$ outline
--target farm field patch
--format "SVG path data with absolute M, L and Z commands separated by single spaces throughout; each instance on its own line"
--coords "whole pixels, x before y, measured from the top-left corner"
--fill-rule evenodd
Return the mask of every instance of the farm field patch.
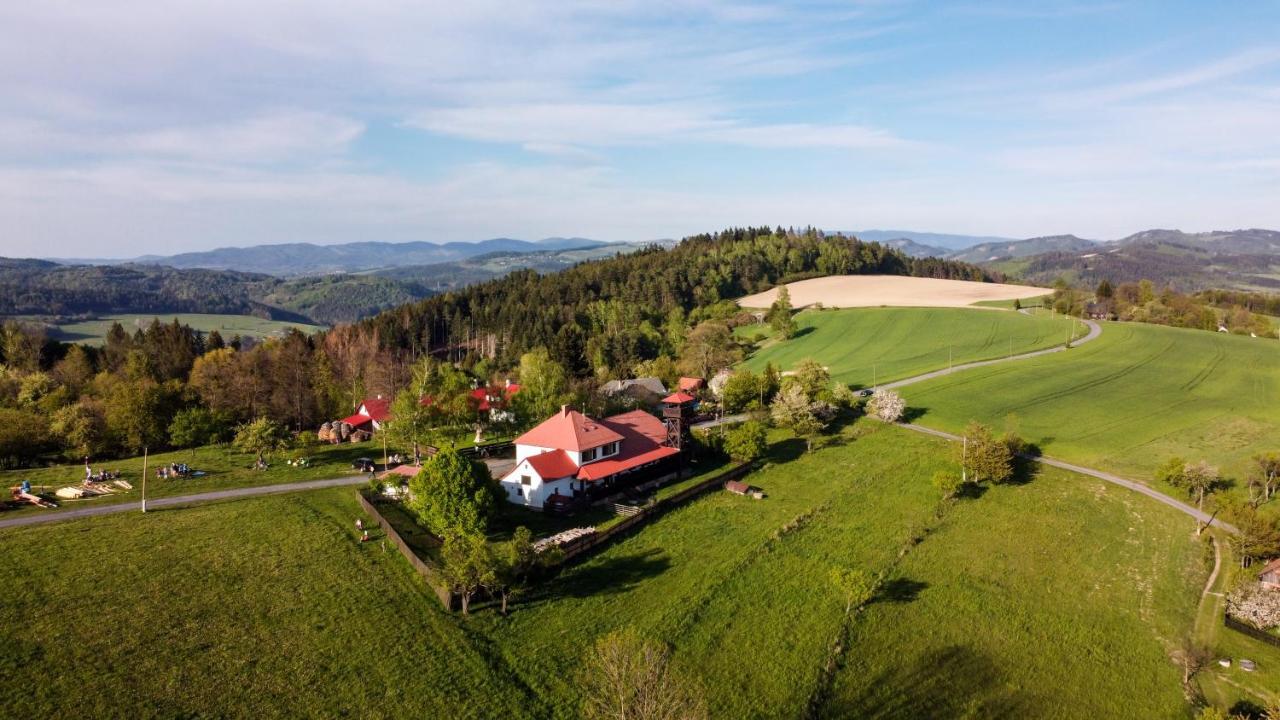
M 130 335 L 137 329 L 144 328 L 157 318 L 163 323 L 171 323 L 175 318 L 180 323 L 206 333 L 217 330 L 227 342 L 235 335 L 263 338 L 280 335 L 292 328 L 308 334 L 320 330 L 321 326 L 265 319 L 242 315 L 196 314 L 124 314 L 104 316 L 93 320 L 59 324 L 52 336 L 59 341 L 96 345 L 102 343 L 113 323 L 118 321 Z
M 1186 519 L 1155 502 L 1075 475 L 1048 469 L 1025 485 L 999 487 L 936 513 L 939 499 L 928 478 L 952 463 L 949 443 L 863 420 L 811 454 L 794 438 L 774 443 L 768 464 L 748 478 L 769 495 L 763 502 L 714 491 L 655 520 L 523 596 L 507 619 L 486 608 L 469 617 L 447 614 L 395 551 L 355 540 L 355 490 L 337 489 L 0 532 L 0 576 L 17 579 L 0 600 L 0 658 L 33 685 L 10 683 L 0 692 L 0 714 L 94 716 L 110 711 L 146 715 L 307 715 L 576 717 L 579 706 L 575 669 L 594 636 L 627 625 L 673 646 L 675 666 L 700 678 L 714 718 L 802 716 L 817 688 L 845 611 L 828 577 L 833 566 L 887 572 L 887 591 L 852 620 L 849 649 L 818 714 L 921 717 L 921 709 L 1017 710 L 1018 717 L 1182 717 L 1185 713 L 1177 669 L 1165 658 L 1165 645 L 1190 628 L 1205 570 Z
M 1280 449 L 1280 344 L 1262 339 L 1131 323 L 1106 323 L 1100 338 L 1069 351 L 1027 360 L 974 369 L 901 388 L 901 392 L 923 425 L 956 432 L 973 419 L 1017 431 L 1049 455 L 1150 482 L 1156 466 L 1173 455 L 1216 464 L 1227 477 L 1241 481 L 1254 452 Z M 1182 498 L 1177 489 L 1160 488 Z
M 910 307 L 964 307 L 983 301 L 1011 300 L 1019 298 L 1036 298 L 1052 293 L 1051 289 L 1030 286 L 888 275 L 840 275 L 814 278 L 787 284 L 793 307 L 801 307 L 819 303 L 824 306 L 841 308 L 887 306 Z M 743 298 L 737 302 L 747 308 L 769 308 L 777 297 L 777 287 Z
M 828 367 L 833 379 L 855 386 L 869 386 L 874 382 L 890 381 L 972 361 L 992 359 L 1046 348 L 1065 343 L 1069 330 L 1081 336 L 1088 329 L 1076 320 L 1041 313 L 1034 316 L 1008 311 L 943 308 L 866 308 L 858 309 L 799 312 L 796 316 L 798 335 L 784 342 L 768 342 L 742 364 L 757 373 L 769 362 L 786 371 L 808 357 Z M 751 337 L 757 326 L 740 326 L 739 333 Z M 758 327 L 767 333 L 767 324 Z

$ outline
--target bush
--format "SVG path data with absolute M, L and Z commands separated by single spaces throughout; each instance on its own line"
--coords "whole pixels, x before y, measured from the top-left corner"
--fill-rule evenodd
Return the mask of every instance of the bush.
M 753 420 L 742 423 L 727 433 L 724 442 L 724 450 L 734 459 L 743 462 L 752 462 L 763 456 L 767 448 L 767 432 L 762 423 Z
M 225 442 L 230 434 L 230 427 L 224 418 L 203 407 L 193 407 L 178 412 L 168 427 L 170 442 L 173 446 L 182 448 L 193 447 Z

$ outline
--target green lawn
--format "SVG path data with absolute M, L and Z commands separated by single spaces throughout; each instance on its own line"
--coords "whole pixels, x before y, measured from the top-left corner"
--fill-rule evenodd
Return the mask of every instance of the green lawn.
M 1253 452 L 1280 449 L 1280 344 L 1261 339 L 1140 324 L 1106 323 L 1101 337 L 1070 351 L 1019 362 L 976 369 L 902 388 L 909 407 L 923 413 L 919 424 L 955 431 L 974 419 L 1018 431 L 1047 454 L 1147 481 L 1157 466 L 1170 456 L 1209 460 L 1231 478 L 1241 479 Z
M 331 490 L 0 532 L 0 576 L 14 579 L 0 596 L 0 664 L 13 679 L 0 689 L 0 716 L 148 716 L 575 717 L 579 704 L 575 671 L 593 636 L 626 625 L 673 644 L 675 665 L 701 679 L 714 718 L 801 717 L 817 688 L 845 614 L 827 578 L 833 565 L 888 572 L 891 590 L 852 619 L 850 646 L 817 713 L 829 717 L 1187 717 L 1176 668 L 1165 657 L 1166 647 L 1190 629 L 1205 570 L 1186 518 L 1148 499 L 1067 473 L 1048 471 L 1024 485 L 994 488 L 980 498 L 942 506 L 928 478 L 950 461 L 946 442 L 862 420 L 826 448 L 805 455 L 795 439 L 775 444 L 769 464 L 748 478 L 769 493 L 763 502 L 713 491 L 610 545 L 525 597 L 505 620 L 486 608 L 467 618 L 446 614 L 394 550 L 356 542 L 354 490 Z
M 856 387 L 903 378 L 965 362 L 990 359 L 1063 344 L 1072 322 L 1061 317 L 1034 316 L 1007 311 L 949 308 L 864 308 L 802 312 L 797 315 L 798 335 L 784 342 L 769 341 L 742 364 L 748 368 L 760 372 L 768 361 L 785 370 L 793 368 L 800 360 L 811 358 L 830 368 L 832 378 Z M 766 326 L 746 326 L 738 329 L 739 334 L 749 338 L 758 329 L 768 331 Z M 1083 325 L 1077 326 L 1077 334 L 1083 334 Z
M 350 464 L 358 457 L 367 457 L 381 463 L 382 447 L 373 442 L 337 445 L 320 444 L 276 454 L 269 459 L 269 469 L 261 471 L 252 469 L 255 456 L 239 452 L 230 447 L 213 446 L 155 454 L 149 457 L 146 490 L 148 499 L 257 485 L 268 485 L 345 476 L 355 473 Z M 26 514 L 50 514 L 65 509 L 121 502 L 136 502 L 141 498 L 143 457 L 119 460 L 92 461 L 91 466 L 95 472 L 100 470 L 119 471 L 122 479 L 132 483 L 135 489 L 110 495 L 76 500 L 66 500 L 51 496 L 60 487 L 80 485 L 85 476 L 83 463 L 27 469 L 0 471 L 0 484 L 7 500 L 7 488 L 18 485 L 24 480 L 29 480 L 37 492 L 45 492 L 60 505 L 60 509 L 41 509 L 25 505 L 0 512 L 0 518 Z M 187 463 L 192 469 L 206 472 L 202 477 L 158 479 L 154 470 L 170 463 Z M 312 460 L 310 467 L 290 467 L 285 460 L 304 457 Z
M 73 342 L 96 345 L 102 343 L 113 323 L 118 321 L 131 335 L 136 329 L 144 328 L 157 318 L 163 323 L 170 323 L 176 318 L 179 322 L 205 332 L 216 330 L 229 342 L 234 335 L 260 337 L 268 337 L 283 334 L 288 328 L 295 328 L 308 334 L 324 328 L 320 326 L 289 322 L 261 319 L 254 316 L 188 313 L 184 314 L 127 314 L 103 316 L 93 320 L 60 324 L 53 334 L 54 339 L 64 342 Z
M 1238 561 L 1231 553 L 1228 545 L 1220 539 L 1219 546 L 1223 554 L 1221 571 L 1210 594 L 1202 604 L 1197 621 L 1197 637 L 1200 643 L 1213 651 L 1213 662 L 1206 666 L 1197 677 L 1198 686 L 1208 700 L 1221 707 L 1229 707 L 1242 700 L 1262 707 L 1280 702 L 1280 649 L 1225 627 L 1223 621 L 1225 598 L 1221 595 L 1233 587 L 1238 578 L 1251 582 L 1256 580 L 1257 564 L 1250 569 L 1238 569 Z M 1238 663 L 1239 659 L 1250 659 L 1258 663 L 1255 672 L 1246 672 L 1240 669 Z M 1225 669 L 1216 663 L 1217 658 L 1228 658 L 1232 660 L 1231 666 Z

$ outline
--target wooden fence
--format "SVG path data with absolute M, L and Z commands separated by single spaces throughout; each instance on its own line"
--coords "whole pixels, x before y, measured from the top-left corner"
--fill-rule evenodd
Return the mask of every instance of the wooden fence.
M 392 525 L 362 491 L 357 491 L 357 498 L 362 508 L 383 530 L 387 536 L 411 565 L 424 579 L 440 600 L 445 609 L 450 611 L 458 607 L 458 599 L 441 577 L 439 570 L 422 559 L 404 540 Z
M 669 510 L 713 488 L 722 487 L 725 482 L 741 478 L 752 469 L 754 463 L 742 463 L 703 480 L 693 485 L 643 508 L 636 514 L 626 518 L 602 531 L 562 547 L 565 562 L 596 548 L 657 517 Z M 460 599 L 445 583 L 438 568 L 422 559 L 408 544 L 363 492 L 358 490 L 357 497 L 362 509 L 375 521 L 410 564 L 424 579 L 437 596 L 446 610 L 453 610 L 460 606 Z
M 742 463 L 723 472 L 712 476 L 674 494 L 642 508 L 638 512 L 595 534 L 561 547 L 565 561 L 575 558 L 608 542 L 643 524 L 652 520 L 669 510 L 712 488 L 722 487 L 725 482 L 737 479 L 748 473 L 752 467 L 753 463 Z
M 1228 628 L 1249 636 L 1253 638 L 1280 648 L 1280 637 L 1272 633 L 1262 630 L 1244 622 L 1238 620 L 1224 613 L 1224 625 Z

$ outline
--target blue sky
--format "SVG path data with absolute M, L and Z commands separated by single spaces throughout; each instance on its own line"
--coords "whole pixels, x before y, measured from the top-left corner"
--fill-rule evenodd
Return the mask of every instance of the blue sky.
M 574 235 L 610 240 L 660 239 L 742 224 L 813 225 L 829 229 L 895 228 L 1022 237 L 1069 232 L 1105 240 L 1155 226 L 1195 230 L 1280 226 L 1280 4 L 1273 2 L 844 2 L 785 4 L 689 0 L 563 0 L 548 3 L 452 2 L 176 2 L 5 3 L 0 16 L 0 254 L 12 256 L 125 256 L 272 242 L 435 241 Z

